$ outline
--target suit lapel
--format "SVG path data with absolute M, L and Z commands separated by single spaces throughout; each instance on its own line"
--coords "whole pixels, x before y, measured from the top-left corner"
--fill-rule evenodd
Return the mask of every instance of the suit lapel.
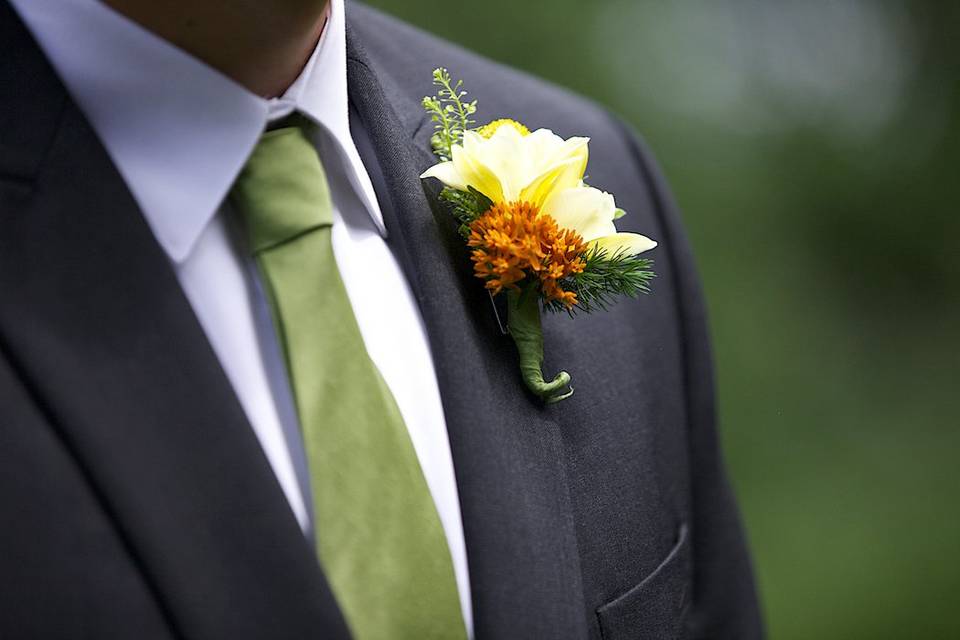
M 265 457 L 171 269 L 124 184 L 91 129 L 68 97 L 25 29 L 6 3 L 0 3 L 0 109 L 2 162 L 0 168 L 0 352 L 12 362 L 85 474 L 142 569 L 178 636 L 194 638 L 345 638 L 348 634 L 310 546 L 299 529 Z
M 390 82 L 390 75 L 368 58 L 357 38 L 358 27 L 348 21 L 348 74 L 351 98 L 358 116 L 354 132 L 366 165 L 373 175 L 392 244 L 414 288 L 428 332 L 449 433 L 459 491 L 473 596 L 477 638 L 586 638 L 578 549 L 567 482 L 564 447 L 555 411 L 538 405 L 523 389 L 510 339 L 499 334 L 485 292 L 472 278 L 465 249 L 448 214 L 431 208 L 432 199 L 425 196 L 418 174 L 436 160 L 409 136 L 423 121 L 418 102 Z

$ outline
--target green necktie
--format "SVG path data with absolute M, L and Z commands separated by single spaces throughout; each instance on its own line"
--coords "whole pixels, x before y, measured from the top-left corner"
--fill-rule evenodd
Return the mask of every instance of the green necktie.
M 285 353 L 310 467 L 319 558 L 353 633 L 358 640 L 415 639 L 464 639 L 466 635 L 451 558 L 439 518 L 397 404 L 366 349 L 335 261 L 331 242 L 332 204 L 324 172 L 317 153 L 301 127 L 291 126 L 265 132 L 232 189 L 231 200 L 239 213 L 271 303 L 275 326 Z

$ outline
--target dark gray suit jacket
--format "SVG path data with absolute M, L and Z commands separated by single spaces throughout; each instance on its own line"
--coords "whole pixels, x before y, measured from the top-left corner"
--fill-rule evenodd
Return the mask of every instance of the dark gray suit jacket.
M 348 70 L 354 132 L 383 204 L 391 245 L 415 291 L 430 337 L 456 469 L 473 593 L 476 633 L 479 639 L 759 638 L 762 634 L 748 554 L 718 448 L 709 351 L 702 298 L 673 202 L 647 151 L 619 121 L 589 102 L 459 49 L 356 4 L 348 9 Z M 311 547 L 295 523 L 273 473 L 162 251 L 95 135 L 10 7 L 0 3 L 0 638 L 274 639 L 347 638 L 348 633 Z M 655 293 L 588 317 L 546 317 L 547 372 L 562 366 L 575 375 L 576 396 L 546 409 L 528 395 L 519 380 L 513 343 L 498 332 L 487 296 L 473 276 L 453 220 L 431 204 L 438 185 L 422 186 L 417 175 L 433 162 L 420 97 L 430 92 L 430 70 L 445 65 L 481 99 L 479 119 L 507 116 L 560 134 L 591 136 L 590 183 L 614 193 L 629 214 L 620 226 L 657 238 Z

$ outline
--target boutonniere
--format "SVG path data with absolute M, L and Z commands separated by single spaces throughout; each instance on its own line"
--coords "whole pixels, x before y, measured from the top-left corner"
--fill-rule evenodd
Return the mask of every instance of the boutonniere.
M 470 249 L 474 272 L 492 296 L 507 295 L 507 329 L 516 344 L 523 381 L 530 390 L 548 404 L 572 396 L 571 376 L 563 370 L 548 381 L 541 372 L 544 350 L 540 308 L 548 312 L 587 313 L 605 309 L 620 296 L 634 297 L 649 290 L 652 261 L 638 255 L 656 246 L 656 242 L 640 234 L 617 232 L 614 221 L 624 215 L 611 195 L 583 182 L 588 159 L 588 137 L 561 138 L 548 129 L 528 130 L 521 122 L 503 118 L 475 128 L 476 100 L 466 101 L 461 81 L 454 83 L 446 69 L 439 68 L 432 74 L 437 94 L 422 101 L 436 128 L 430 143 L 440 161 L 422 174 L 421 178 L 437 178 L 445 185 L 439 196 L 459 222 L 459 232 Z

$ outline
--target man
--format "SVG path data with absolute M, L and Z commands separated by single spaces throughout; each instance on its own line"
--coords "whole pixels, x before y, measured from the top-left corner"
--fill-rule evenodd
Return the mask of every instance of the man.
M 0 636 L 7 638 L 756 638 L 762 635 L 748 555 L 718 449 L 705 318 L 691 259 L 671 198 L 649 155 L 622 124 L 594 105 L 515 71 L 493 64 L 357 4 L 304 0 L 253 3 L 117 0 L 0 0 L 0 506 Z M 632 229 L 658 239 L 656 292 L 595 315 L 545 319 L 548 359 L 576 372 L 577 394 L 548 408 L 523 390 L 511 341 L 503 336 L 450 217 L 435 204 L 436 187 L 417 178 L 435 159 L 428 150 L 431 126 L 420 105 L 434 67 L 443 65 L 467 81 L 485 119 L 506 116 L 563 134 L 591 136 L 590 182 L 616 194 Z

